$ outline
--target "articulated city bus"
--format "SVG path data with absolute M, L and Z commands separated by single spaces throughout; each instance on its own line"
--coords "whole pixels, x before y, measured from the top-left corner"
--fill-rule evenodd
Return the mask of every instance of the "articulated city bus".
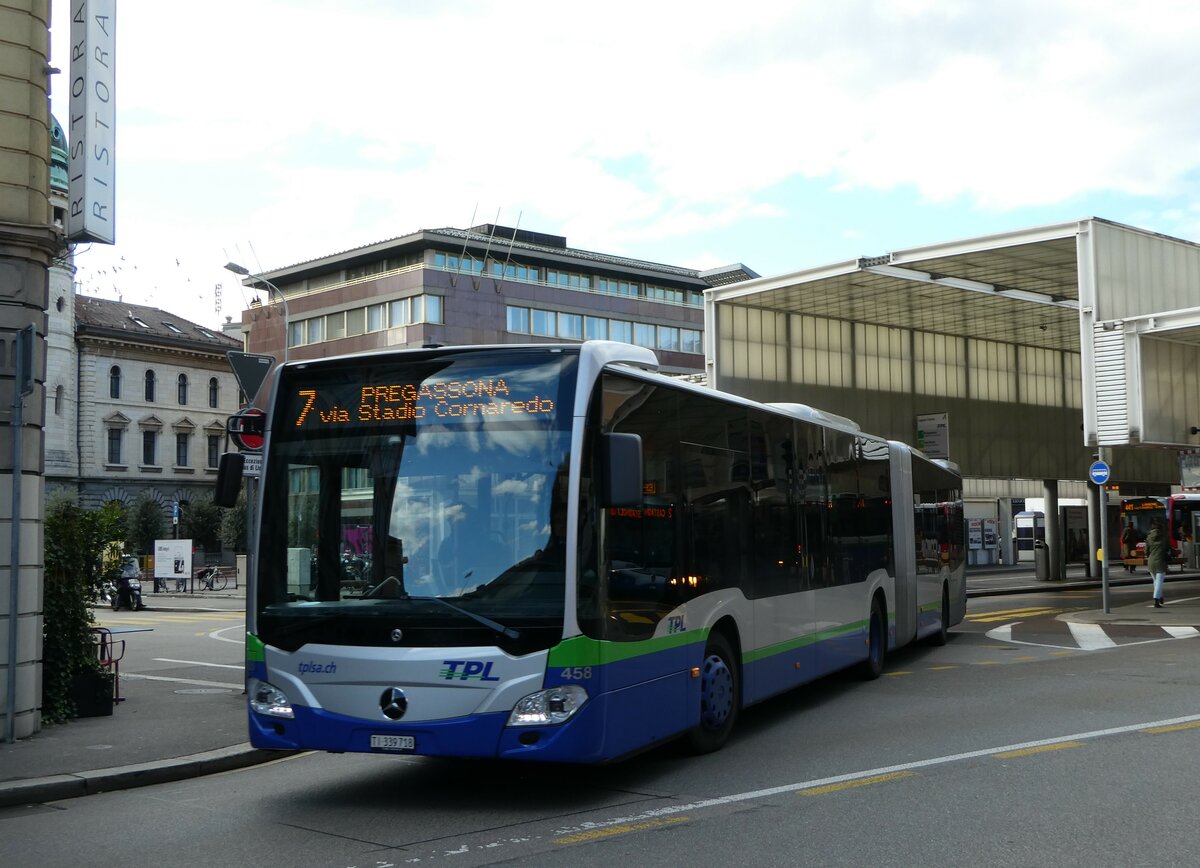
M 868 678 L 880 675 L 888 651 L 918 638 L 940 643 L 966 612 L 961 478 L 950 465 L 929 460 L 906 445 L 865 435 L 852 422 L 799 405 L 762 405 L 660 375 L 652 351 L 616 342 L 587 342 L 580 345 L 462 347 L 399 351 L 286 363 L 273 375 L 252 548 L 247 620 L 247 668 L 251 741 L 256 747 L 592 762 L 616 759 L 680 736 L 701 752 L 724 745 L 743 707 L 832 672 L 857 665 Z M 236 496 L 237 456 L 223 457 L 218 500 Z

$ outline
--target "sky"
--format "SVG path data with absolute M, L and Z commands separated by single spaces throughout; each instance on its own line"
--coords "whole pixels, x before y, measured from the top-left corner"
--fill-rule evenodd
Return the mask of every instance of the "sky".
M 767 277 L 889 251 L 1095 216 L 1200 243 L 1200 3 L 1166 0 L 1007 0 L 997 3 L 944 0 L 828 0 L 563 3 L 532 0 L 441 2 L 391 0 L 211 0 L 201 3 L 118 0 L 116 26 L 116 243 L 76 247 L 77 286 L 85 294 L 156 306 L 210 327 L 239 316 L 255 294 L 222 266 L 231 259 L 258 273 L 426 229 L 493 223 L 566 236 L 571 247 L 698 269 L 739 262 Z M 67 126 L 71 0 L 52 0 L 52 112 Z

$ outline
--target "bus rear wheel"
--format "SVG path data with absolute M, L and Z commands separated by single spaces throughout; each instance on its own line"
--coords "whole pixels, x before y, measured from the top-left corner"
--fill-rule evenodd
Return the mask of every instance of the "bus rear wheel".
M 727 741 L 736 721 L 740 699 L 740 680 L 732 649 L 727 639 L 721 633 L 712 633 L 707 642 L 701 667 L 700 704 L 700 720 L 690 733 L 689 742 L 695 753 L 708 753 L 720 749 Z
M 939 614 L 940 622 L 938 630 L 926 637 L 927 644 L 934 646 L 944 646 L 948 640 L 949 610 L 948 589 L 943 585 L 940 612 Z
M 873 680 L 879 677 L 883 672 L 886 655 L 886 620 L 881 602 L 877 598 L 872 601 L 871 612 L 868 625 L 867 644 L 868 642 L 867 657 L 861 667 L 860 673 L 865 680 Z

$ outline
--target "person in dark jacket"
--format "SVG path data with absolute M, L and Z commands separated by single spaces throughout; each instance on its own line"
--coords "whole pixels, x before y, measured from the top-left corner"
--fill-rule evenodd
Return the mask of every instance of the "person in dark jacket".
M 1159 520 L 1154 518 L 1151 529 L 1146 538 L 1146 547 L 1147 567 L 1153 577 L 1153 595 L 1155 608 L 1164 606 L 1163 593 L 1163 588 L 1167 563 L 1167 541 Z

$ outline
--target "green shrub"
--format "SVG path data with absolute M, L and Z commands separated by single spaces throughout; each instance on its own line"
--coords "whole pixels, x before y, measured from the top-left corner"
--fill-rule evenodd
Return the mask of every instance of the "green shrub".
M 49 723 L 70 719 L 77 714 L 69 694 L 75 674 L 86 668 L 99 669 L 90 629 L 94 623 L 92 608 L 105 578 L 115 580 L 120 561 L 118 557 L 104 565 L 103 555 L 107 546 L 120 539 L 123 528 L 123 510 L 119 504 L 111 503 L 96 510 L 83 510 L 71 495 L 55 495 L 47 502 L 45 528 L 45 581 L 43 605 L 43 669 L 42 720 Z

